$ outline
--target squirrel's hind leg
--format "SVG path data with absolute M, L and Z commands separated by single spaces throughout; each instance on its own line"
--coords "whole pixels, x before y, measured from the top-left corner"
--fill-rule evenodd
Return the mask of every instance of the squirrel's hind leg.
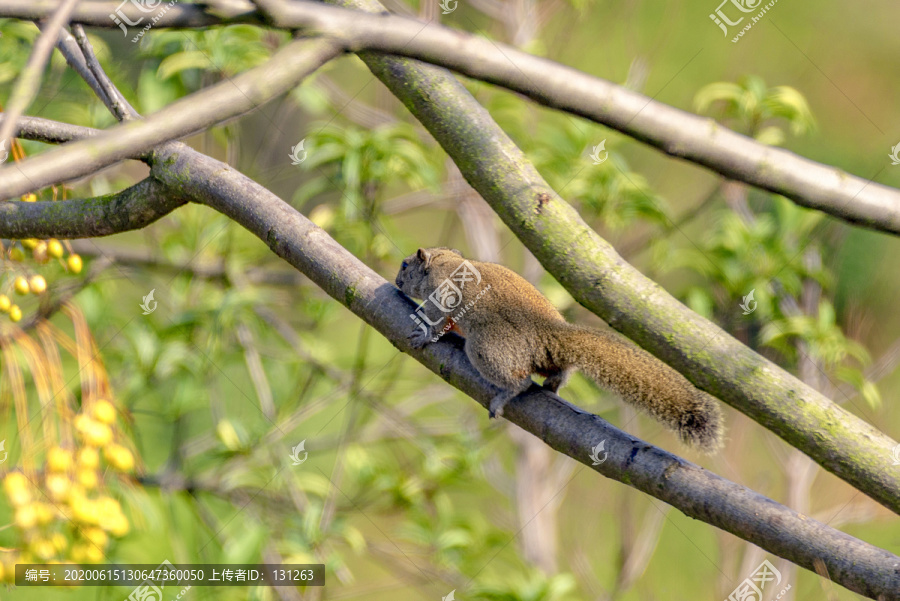
M 560 370 L 547 376 L 543 384 L 543 388 L 555 393 L 567 382 L 573 370 L 574 369 L 570 368 L 564 370 Z
M 472 336 L 466 338 L 465 351 L 470 361 L 483 377 L 503 390 L 492 399 L 489 405 L 490 417 L 501 417 L 504 406 L 514 397 L 529 388 L 532 383 L 531 376 L 531 358 L 521 352 L 522 342 L 513 337 L 495 337 L 489 341 L 476 330 Z
M 489 418 L 496 418 L 502 417 L 504 408 L 508 402 L 518 395 L 526 390 L 531 386 L 532 382 L 531 377 L 526 377 L 517 388 L 505 390 L 497 395 L 490 401 L 489 408 Z

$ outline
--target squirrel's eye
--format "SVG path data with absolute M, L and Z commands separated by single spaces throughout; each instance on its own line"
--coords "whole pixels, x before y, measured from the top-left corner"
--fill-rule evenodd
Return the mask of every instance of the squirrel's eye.
M 407 262 L 405 260 L 403 263 L 402 261 L 401 269 L 405 270 L 408 266 Z

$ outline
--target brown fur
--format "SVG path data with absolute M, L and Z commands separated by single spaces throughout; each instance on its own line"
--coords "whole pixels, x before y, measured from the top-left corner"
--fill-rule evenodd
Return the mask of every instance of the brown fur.
M 470 361 L 485 378 L 505 390 L 490 402 L 492 415 L 501 416 L 505 404 L 531 385 L 531 374 L 537 373 L 547 378 L 543 386 L 555 392 L 575 369 L 579 369 L 603 386 L 610 389 L 676 431 L 684 442 L 710 452 L 721 447 L 723 432 L 721 412 L 713 397 L 697 389 L 679 373 L 650 354 L 614 334 L 570 324 L 538 290 L 518 274 L 499 264 L 468 261 L 481 277 L 481 282 L 471 280 L 464 283 L 458 308 L 449 313 L 427 300 L 423 308 L 431 323 L 439 323 L 424 333 L 421 328 L 409 337 L 414 346 L 421 347 L 439 333 L 449 317 L 452 329 L 466 338 L 465 350 Z M 426 299 L 466 261 L 458 251 L 442 248 L 421 249 L 405 260 L 396 279 L 397 287 L 410 296 Z

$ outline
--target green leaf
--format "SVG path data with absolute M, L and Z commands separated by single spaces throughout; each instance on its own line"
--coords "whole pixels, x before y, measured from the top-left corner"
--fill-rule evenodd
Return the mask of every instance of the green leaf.
M 763 104 L 767 112 L 767 116 L 784 118 L 788 121 L 793 135 L 800 135 L 815 129 L 815 122 L 810 108 L 804 96 L 797 89 L 787 86 L 779 86 L 771 89 Z
M 779 146 L 784 142 L 785 136 L 781 128 L 774 126 L 766 126 L 759 130 L 754 137 L 757 141 L 763 144 L 773 146 Z
M 344 525 L 341 533 L 344 539 L 353 551 L 359 554 L 366 550 L 367 545 L 366 541 L 362 533 L 353 526 Z
M 473 540 L 471 533 L 461 528 L 455 528 L 443 532 L 439 535 L 437 543 L 440 549 L 444 550 L 452 548 L 465 548 L 472 544 Z
M 879 391 L 876 385 L 867 379 L 862 371 L 858 369 L 849 367 L 839 367 L 836 372 L 836 377 L 840 380 L 848 383 L 858 390 L 861 395 L 868 405 L 876 410 L 881 409 L 882 405 L 882 399 Z
M 686 296 L 686 303 L 692 310 L 708 319 L 712 317 L 714 309 L 714 301 L 710 294 L 705 289 L 698 287 L 691 287 Z
M 251 520 L 245 520 L 238 523 L 236 522 L 234 528 L 229 529 L 229 534 L 222 551 L 221 563 L 242 564 L 257 563 L 263 545 L 269 538 L 269 532 L 264 526 Z
M 211 62 L 207 54 L 197 50 L 192 51 L 185 51 L 174 54 L 167 57 L 162 60 L 157 70 L 157 78 L 164 80 L 176 74 L 189 69 L 196 69 L 207 70 L 214 67 Z
M 694 98 L 694 107 L 696 112 L 701 113 L 706 113 L 710 106 L 716 102 L 725 102 L 727 106 L 733 109 L 737 107 L 744 92 L 738 84 L 723 82 L 716 82 L 707 85 L 700 89 L 696 94 Z

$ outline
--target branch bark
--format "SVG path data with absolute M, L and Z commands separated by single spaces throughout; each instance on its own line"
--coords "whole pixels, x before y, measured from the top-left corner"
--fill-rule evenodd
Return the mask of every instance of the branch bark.
M 154 24 L 154 28 L 170 27 L 177 28 L 201 28 L 226 24 L 246 23 L 261 25 L 263 22 L 253 3 L 246 0 L 229 0 L 216 6 L 211 3 L 201 4 L 188 4 L 179 2 L 171 6 Z M 119 11 L 133 22 L 146 18 L 147 14 L 139 9 L 132 3 L 123 3 L 118 0 L 105 2 L 92 1 L 79 5 L 73 12 L 69 20 L 89 26 L 118 29 L 118 25 L 109 16 Z M 5 17 L 38 21 L 52 13 L 58 6 L 58 0 L 1 0 L 0 5 L 0 13 Z
M 10 119 L 0 124 L 0 144 L 11 137 L 15 122 L 20 115 L 26 110 L 38 92 L 42 75 L 59 33 L 68 21 L 69 17 L 79 0 L 64 0 L 55 4 L 52 15 L 35 43 L 30 56 L 11 94 L 4 112 Z
M 70 141 L 83 139 L 99 135 L 104 130 L 69 124 L 37 117 L 23 116 L 18 119 L 13 136 L 25 139 L 43 142 L 50 144 L 62 144 Z M 128 158 L 140 158 L 144 155 L 135 155 Z M 0 121 L 5 118 L 0 114 Z
M 606 476 L 625 483 L 677 507 L 686 514 L 730 532 L 811 570 L 822 560 L 833 580 L 854 591 L 873 598 L 883 595 L 886 600 L 900 599 L 900 558 L 801 515 L 773 501 L 625 433 L 596 416 L 578 409 L 552 393 L 535 386 L 511 404 L 506 418 L 581 463 L 588 464 L 592 446 L 606 439 L 609 460 L 591 468 Z M 261 186 L 230 167 L 179 144 L 171 144 L 152 169 L 152 176 L 164 184 L 174 186 L 232 219 L 265 242 L 273 252 L 292 265 L 387 338 L 393 344 L 486 407 L 498 390 L 481 378 L 467 360 L 460 340 L 450 335 L 420 351 L 409 348 L 406 338 L 415 304 L 292 207 Z
M 507 413 L 509 420 L 544 440 L 548 445 L 586 464 L 593 446 L 606 439 L 610 459 L 594 468 L 603 475 L 625 483 L 677 507 L 686 514 L 723 529 L 811 570 L 822 560 L 835 582 L 871 598 L 899 599 L 900 576 L 895 567 L 900 559 L 885 551 L 837 531 L 629 435 L 535 386 L 511 405 Z M 186 198 L 204 203 L 232 218 L 264 241 L 271 249 L 388 338 L 395 345 L 485 406 L 498 391 L 483 380 L 469 363 L 458 339 L 449 336 L 419 352 L 407 347 L 406 336 L 410 327 L 408 316 L 417 306 L 289 205 L 242 174 L 177 142 L 157 150 L 147 185 L 176 190 Z
M 575 299 L 612 326 L 686 376 L 694 384 L 735 407 L 800 450 L 825 468 L 892 510 L 900 514 L 900 472 L 890 469 L 891 450 L 897 443 L 768 360 L 749 349 L 713 323 L 694 313 L 625 261 L 550 186 L 490 115 L 448 71 L 409 59 L 362 51 L 359 55 L 375 75 L 405 104 L 452 158 L 471 185 L 485 198 L 516 236 Z M 371 0 L 333 0 L 366 11 L 379 11 L 379 4 Z M 469 43 L 463 35 L 457 35 L 460 42 Z
M 702 165 L 727 177 L 785 196 L 806 207 L 819 210 L 846 221 L 877 230 L 900 235 L 900 191 L 802 157 L 784 149 L 767 146 L 728 129 L 713 120 L 671 107 L 628 89 L 559 64 L 477 36 L 399 16 L 383 14 L 368 17 L 309 2 L 287 2 L 283 0 L 263 0 L 268 22 L 278 28 L 301 29 L 320 34 L 351 51 L 373 50 L 405 56 L 450 68 L 460 73 L 516 91 L 541 104 L 578 115 L 617 130 L 673 156 Z M 184 5 L 181 12 L 168 11 L 155 26 L 200 26 L 240 19 L 260 19 L 259 15 L 247 11 L 218 21 L 211 13 Z M 47 14 L 50 4 L 25 0 L 0 0 L 0 16 L 35 19 Z M 109 16 L 117 4 L 97 2 L 77 12 L 73 18 L 94 26 L 115 27 Z
M 150 177 L 120 192 L 103 196 L 76 200 L 28 202 L 0 202 L 0 238 L 22 239 L 27 238 L 84 238 L 104 236 L 146 227 L 187 202 L 187 198 L 171 190 Z
M 630 338 L 684 374 L 693 383 L 724 400 L 785 439 L 826 468 L 896 512 L 900 512 L 900 475 L 889 469 L 890 452 L 896 443 L 775 365 L 752 352 L 713 324 L 693 313 L 621 259 L 614 249 L 583 222 L 576 212 L 555 193 L 486 112 L 447 71 L 411 61 L 363 51 L 360 56 L 431 132 L 462 170 L 470 184 L 475 187 L 548 270 L 583 304 Z M 145 122 L 125 125 L 145 128 L 153 117 Z M 546 196 L 556 200 L 545 205 L 538 200 Z M 505 165 L 503 170 L 493 169 L 493 165 Z M 453 33 L 464 42 L 467 36 Z M 171 113 L 169 108 L 154 116 Z
M 0 167 L 0 199 L 11 198 L 52 184 L 85 176 L 125 158 L 144 153 L 154 147 L 245 114 L 290 89 L 322 65 L 341 53 L 340 45 L 326 40 L 297 40 L 280 49 L 269 61 L 242 74 L 179 100 L 144 119 L 120 124 L 94 136 L 62 147 L 30 159 Z

